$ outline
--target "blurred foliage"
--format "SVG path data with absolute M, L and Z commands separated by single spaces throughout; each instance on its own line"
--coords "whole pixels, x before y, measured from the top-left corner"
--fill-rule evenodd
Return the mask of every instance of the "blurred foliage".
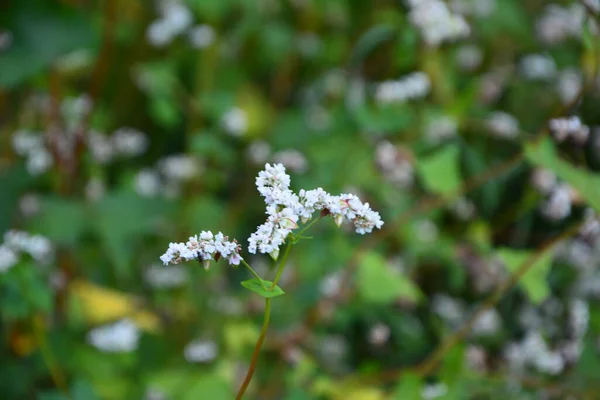
M 233 399 L 247 368 L 260 328 L 263 300 L 242 285 L 260 294 L 262 289 L 246 272 L 218 263 L 206 271 L 198 264 L 163 268 L 158 258 L 169 245 L 204 230 L 220 231 L 246 245 L 246 239 L 264 219 L 264 207 L 253 181 L 266 162 L 282 162 L 292 176 L 292 187 L 356 193 L 382 214 L 384 229 L 364 237 L 330 223 L 319 223 L 293 251 L 273 302 L 272 322 L 247 399 L 316 399 L 373 400 L 410 399 L 595 399 L 599 394 L 600 272 L 600 229 L 594 212 L 600 212 L 600 27 L 598 1 L 481 0 L 348 2 L 339 0 L 156 0 L 7 0 L 0 8 L 0 235 L 14 229 L 44 236 L 53 244 L 53 256 L 36 257 L 36 251 L 23 250 L 14 266 L 5 247 L 0 247 L 0 391 L 3 399 Z M 549 119 L 576 115 L 588 130 L 585 140 L 560 140 Z M 270 257 L 243 255 L 264 276 L 275 275 Z M 450 37 L 432 44 L 418 18 Z M 523 269 L 524 274 L 508 286 L 506 280 Z

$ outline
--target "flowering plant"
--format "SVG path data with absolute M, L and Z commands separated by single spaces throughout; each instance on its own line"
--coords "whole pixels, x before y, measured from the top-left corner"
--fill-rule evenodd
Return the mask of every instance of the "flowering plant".
M 266 299 L 263 329 L 256 344 L 249 370 L 236 398 L 242 398 L 252 378 L 259 352 L 267 332 L 270 317 L 271 299 L 284 294 L 283 290 L 277 285 L 285 267 L 292 246 L 301 240 L 310 238 L 302 235 L 314 224 L 325 217 L 330 216 L 338 227 L 346 220 L 353 224 L 356 232 L 362 235 L 382 227 L 383 221 L 378 212 L 372 210 L 368 203 L 363 203 L 356 195 L 350 194 L 332 195 L 321 188 L 310 190 L 301 190 L 297 195 L 290 188 L 291 179 L 282 164 L 272 164 L 267 163 L 256 179 L 256 185 L 259 192 L 264 198 L 266 206 L 267 221 L 258 227 L 248 240 L 248 251 L 253 254 L 257 252 L 270 255 L 276 262 L 279 258 L 280 246 L 287 244 L 273 281 L 262 279 L 240 254 L 242 247 L 235 239 L 231 241 L 219 231 L 216 235 L 211 232 L 203 231 L 198 235 L 193 236 L 185 243 L 170 243 L 168 249 L 160 258 L 165 265 L 172 265 L 195 260 L 200 261 L 207 270 L 212 262 L 223 258 L 232 266 L 244 265 L 255 278 L 241 282 L 243 286 Z M 317 211 L 320 217 L 312 219 Z M 299 221 L 305 224 L 300 230 Z

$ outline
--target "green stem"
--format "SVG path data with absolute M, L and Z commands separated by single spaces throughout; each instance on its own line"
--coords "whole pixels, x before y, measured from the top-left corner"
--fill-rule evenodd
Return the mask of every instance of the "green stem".
M 271 299 L 267 297 L 266 302 L 265 311 L 263 325 L 259 338 L 256 344 L 253 352 L 249 369 L 236 397 L 236 400 L 241 400 L 250 383 L 255 370 L 258 357 L 268 329 L 270 319 L 271 305 Z
M 315 219 L 312 221 L 307 225 L 302 228 L 297 234 L 298 236 L 302 235 L 302 234 L 316 223 L 322 219 L 321 215 L 319 218 Z
M 268 289 L 272 291 L 276 287 L 279 280 L 282 274 L 288 257 L 292 246 L 292 242 L 290 241 L 287 245 L 284 251 L 284 253 L 280 263 L 274 280 L 270 289 Z
M 267 290 L 267 287 L 264 285 L 263 280 L 253 269 L 246 261 L 242 259 L 241 261 L 243 264 L 259 282 L 263 289 Z

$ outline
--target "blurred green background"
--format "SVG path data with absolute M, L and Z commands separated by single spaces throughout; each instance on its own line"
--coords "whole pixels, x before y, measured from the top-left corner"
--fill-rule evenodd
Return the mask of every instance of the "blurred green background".
M 271 327 L 247 398 L 268 400 L 517 399 L 600 399 L 600 226 L 595 213 L 600 207 L 600 46 L 599 1 L 522 0 L 359 0 L 5 0 L 0 6 L 0 235 L 0 271 L 0 394 L 3 399 L 233 399 L 245 374 L 262 321 L 263 301 L 240 286 L 248 272 L 219 262 L 206 271 L 198 264 L 162 267 L 159 258 L 170 242 L 183 241 L 202 230 L 221 231 L 246 246 L 248 237 L 266 217 L 253 180 L 267 161 L 286 165 L 294 190 L 322 187 L 332 193 L 353 192 L 382 214 L 384 229 L 364 237 L 330 223 L 317 224 L 310 239 L 295 246 L 280 285 L 287 293 L 274 301 Z M 271 258 L 242 254 L 264 276 L 273 275 Z

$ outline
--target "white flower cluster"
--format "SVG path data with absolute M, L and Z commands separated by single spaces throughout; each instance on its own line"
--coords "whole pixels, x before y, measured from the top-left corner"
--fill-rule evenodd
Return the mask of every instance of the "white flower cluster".
M 536 29 L 539 39 L 543 42 L 549 44 L 554 44 L 559 43 L 570 37 L 579 38 L 581 35 L 583 23 L 585 19 L 585 8 L 580 4 L 572 4 L 568 7 L 562 7 L 556 4 L 550 4 L 545 8 L 543 13 L 536 22 Z
M 105 325 L 95 328 L 88 332 L 87 339 L 89 343 L 100 351 L 112 353 L 124 353 L 133 351 L 137 348 L 140 336 L 140 332 L 136 325 L 129 319 L 124 319 L 114 323 Z
M 541 212 L 543 216 L 552 221 L 558 221 L 570 216 L 573 201 L 577 198 L 577 194 L 568 184 L 559 181 L 555 174 L 551 171 L 546 169 L 535 169 L 532 174 L 531 179 L 533 187 L 541 194 L 546 196 L 546 200 L 541 207 Z
M 19 130 L 14 133 L 12 137 L 12 143 L 14 151 L 21 156 L 25 157 L 26 161 L 26 167 L 29 173 L 35 176 L 40 175 L 48 171 L 53 166 L 53 158 L 51 154 L 47 149 L 44 142 L 43 133 L 39 132 L 34 132 L 26 130 Z
M 451 138 L 455 137 L 458 129 L 458 123 L 456 119 L 450 116 L 441 116 L 429 121 L 426 127 L 425 134 L 428 141 L 435 144 L 439 143 Z
M 517 137 L 519 133 L 519 123 L 517 119 L 513 116 L 505 112 L 499 111 L 495 111 L 489 118 L 487 122 L 489 129 L 498 137 L 508 139 L 513 139 Z
M 187 261 L 197 260 L 203 262 L 204 267 L 208 268 L 211 260 L 218 261 L 221 257 L 227 260 L 230 265 L 238 265 L 242 259 L 240 255 L 241 247 L 236 240 L 230 241 L 220 232 L 214 235 L 209 231 L 203 231 L 198 235 L 193 236 L 185 243 L 170 243 L 167 251 L 160 258 L 164 265 L 177 264 Z
M 4 236 L 4 241 L 0 246 L 0 273 L 7 271 L 18 263 L 22 254 L 26 254 L 32 257 L 36 262 L 47 263 L 52 260 L 53 252 L 53 247 L 48 239 L 40 235 L 31 235 L 25 232 L 19 231 L 8 231 Z
M 560 72 L 556 85 L 557 92 L 561 100 L 562 104 L 567 105 L 573 102 L 578 96 L 581 90 L 583 83 L 582 72 L 575 68 L 569 68 Z
M 387 141 L 381 141 L 376 148 L 376 161 L 383 173 L 386 180 L 400 188 L 403 189 L 410 187 L 414 181 L 414 167 L 407 152 L 402 152 L 397 146 Z
M 532 367 L 541 372 L 547 373 L 552 375 L 556 375 L 562 372 L 565 366 L 564 360 L 559 352 L 554 350 L 550 350 L 539 331 L 530 331 L 521 342 L 513 342 L 509 344 L 505 350 L 505 357 L 515 371 L 522 371 L 524 367 Z
M 264 197 L 267 207 L 266 212 L 268 216 L 267 222 L 259 226 L 249 239 L 249 252 L 254 254 L 257 250 L 264 254 L 271 254 L 272 258 L 277 258 L 280 246 L 284 243 L 287 236 L 298 227 L 297 222 L 300 218 L 304 222 L 310 220 L 315 212 L 331 215 L 339 227 L 345 218 L 354 224 L 356 232 L 360 234 L 370 233 L 375 228 L 381 228 L 383 222 L 378 213 L 372 210 L 368 203 L 362 203 L 358 197 L 352 194 L 331 195 L 321 188 L 310 190 L 301 190 L 298 196 L 290 190 L 290 178 L 282 164 L 271 165 L 267 163 L 264 170 L 260 172 L 256 180 L 256 185 L 260 194 Z
M 10 31 L 6 31 L 2 30 L 4 31 L 0 31 L 0 53 L 8 49 L 9 49 L 12 44 L 13 40 L 13 35 Z
M 459 67 L 463 70 L 469 72 L 473 71 L 478 68 L 481 64 L 483 60 L 483 53 L 481 49 L 475 45 L 470 44 L 466 44 L 457 49 L 456 56 L 456 61 Z
M 160 17 L 149 26 L 146 33 L 149 41 L 154 47 L 163 47 L 171 43 L 179 35 L 186 33 L 190 43 L 194 48 L 201 49 L 207 48 L 214 43 L 216 36 L 214 29 L 208 25 L 198 25 L 192 27 L 193 21 L 193 15 L 189 8 L 179 0 L 159 0 L 159 11 Z
M 557 71 L 554 59 L 549 56 L 540 54 L 529 54 L 522 58 L 520 62 L 520 69 L 525 78 L 533 80 L 550 80 L 555 76 Z
M 578 116 L 573 116 L 568 118 L 557 118 L 549 121 L 549 127 L 556 141 L 563 142 L 570 138 L 572 138 L 575 143 L 579 144 L 583 144 L 587 141 L 590 132 L 590 128 L 582 123 Z
M 426 43 L 431 46 L 436 46 L 444 42 L 449 42 L 466 37 L 470 32 L 470 27 L 464 18 L 459 14 L 453 14 L 444 1 L 436 0 L 408 0 L 408 4 L 411 9 L 409 16 L 410 22 L 419 29 Z
M 247 132 L 248 126 L 248 117 L 246 112 L 242 109 L 238 107 L 233 107 L 225 113 L 222 117 L 221 121 L 222 125 L 226 132 L 233 136 L 243 136 Z
M 198 159 L 188 155 L 182 154 L 174 154 L 166 157 L 158 161 L 157 168 L 144 168 L 137 173 L 134 179 L 134 188 L 139 195 L 146 197 L 153 197 L 162 193 L 169 197 L 177 197 L 180 193 L 182 184 L 198 176 L 202 171 L 202 166 Z
M 423 72 L 414 72 L 398 80 L 392 80 L 379 83 L 376 88 L 375 95 L 375 100 L 380 104 L 384 104 L 404 102 L 410 100 L 424 97 L 429 93 L 431 85 L 430 80 L 427 74 Z
M 94 160 L 100 164 L 105 165 L 111 162 L 117 158 L 122 158 L 138 156 L 144 153 L 147 149 L 149 145 L 149 140 L 143 132 L 133 128 L 124 127 L 116 130 L 110 137 L 96 131 L 90 131 L 88 137 L 88 146 Z
M 184 356 L 187 361 L 191 363 L 207 363 L 213 361 L 218 355 L 218 349 L 217 345 L 214 341 L 208 340 L 196 340 L 191 342 L 185 347 L 184 352 Z

